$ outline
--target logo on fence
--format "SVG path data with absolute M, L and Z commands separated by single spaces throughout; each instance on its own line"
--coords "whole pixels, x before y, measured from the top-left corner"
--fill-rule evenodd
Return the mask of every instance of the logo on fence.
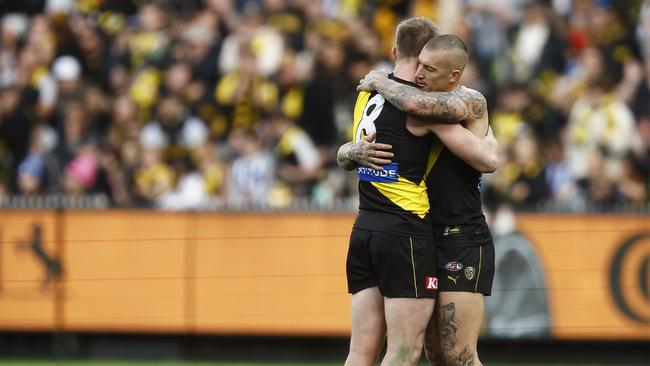
M 46 291 L 54 281 L 60 279 L 62 275 L 62 266 L 59 258 L 52 255 L 46 251 L 42 238 L 42 228 L 40 224 L 34 224 L 31 231 L 31 238 L 27 240 L 23 240 L 16 243 L 15 249 L 19 251 L 24 250 L 31 252 L 31 255 L 36 259 L 43 269 L 44 275 L 41 284 L 41 289 Z
M 610 269 L 610 288 L 615 302 L 621 311 L 628 317 L 634 320 L 645 323 L 650 323 L 650 233 L 644 233 L 635 235 L 625 240 L 617 250 L 614 255 Z

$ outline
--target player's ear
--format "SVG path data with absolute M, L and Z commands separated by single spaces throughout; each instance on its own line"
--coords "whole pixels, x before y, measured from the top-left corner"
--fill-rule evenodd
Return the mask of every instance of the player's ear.
M 456 83 L 456 82 L 460 80 L 461 75 L 461 71 L 459 70 L 452 70 L 450 74 L 450 78 L 449 80 L 450 84 Z
M 391 55 L 394 63 L 396 63 L 397 59 L 397 50 L 395 46 L 393 46 L 391 50 Z

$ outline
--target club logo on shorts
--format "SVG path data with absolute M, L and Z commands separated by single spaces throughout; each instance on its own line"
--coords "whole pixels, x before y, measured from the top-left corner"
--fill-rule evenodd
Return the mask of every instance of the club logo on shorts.
M 428 277 L 427 275 L 426 280 L 426 289 L 429 290 L 437 290 L 438 288 L 438 278 L 436 277 Z
M 462 263 L 456 262 L 450 262 L 446 264 L 445 267 L 448 271 L 450 271 L 454 272 L 462 270 L 464 267 Z
M 475 274 L 475 268 L 471 266 L 467 266 L 469 267 L 466 267 L 464 272 L 465 276 L 468 280 L 472 280 L 474 278 Z

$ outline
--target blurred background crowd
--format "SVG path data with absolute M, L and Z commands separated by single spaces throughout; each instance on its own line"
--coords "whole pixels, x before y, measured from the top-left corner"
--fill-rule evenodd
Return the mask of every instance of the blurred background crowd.
M 337 168 L 334 156 L 339 145 L 349 140 L 356 83 L 371 69 L 389 67 L 395 25 L 406 16 L 426 16 L 437 22 L 445 33 L 454 33 L 466 40 L 471 50 L 471 62 L 465 70 L 463 84 L 481 91 L 487 97 L 492 125 L 500 145 L 500 167 L 495 174 L 484 175 L 482 189 L 487 204 L 494 206 L 504 202 L 523 209 L 550 203 L 572 206 L 620 204 L 644 206 L 648 203 L 650 163 L 650 0 L 317 0 L 0 0 L 0 196 L 58 194 L 105 194 L 113 207 L 152 207 L 170 209 L 217 207 L 287 207 L 300 203 L 329 207 L 355 198 L 356 176 Z

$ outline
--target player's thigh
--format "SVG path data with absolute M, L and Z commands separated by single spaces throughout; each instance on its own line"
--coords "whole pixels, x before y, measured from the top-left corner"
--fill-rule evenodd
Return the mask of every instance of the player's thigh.
M 374 349 L 378 352 L 384 341 L 386 328 L 384 314 L 384 298 L 380 293 L 377 287 L 371 287 L 360 291 L 352 295 L 351 305 L 352 327 L 352 334 L 351 347 L 359 346 L 365 348 Z
M 484 297 L 481 293 L 459 292 L 440 292 L 439 296 L 438 319 L 438 323 L 439 335 L 443 351 L 454 349 L 458 352 L 466 352 L 475 353 L 478 339 L 483 320 L 484 312 Z
M 428 323 L 433 313 L 435 303 L 435 299 L 431 298 L 384 298 L 384 309 L 386 321 L 389 347 L 393 344 L 401 344 L 403 343 L 412 344 L 418 340 L 418 337 L 423 337 Z

